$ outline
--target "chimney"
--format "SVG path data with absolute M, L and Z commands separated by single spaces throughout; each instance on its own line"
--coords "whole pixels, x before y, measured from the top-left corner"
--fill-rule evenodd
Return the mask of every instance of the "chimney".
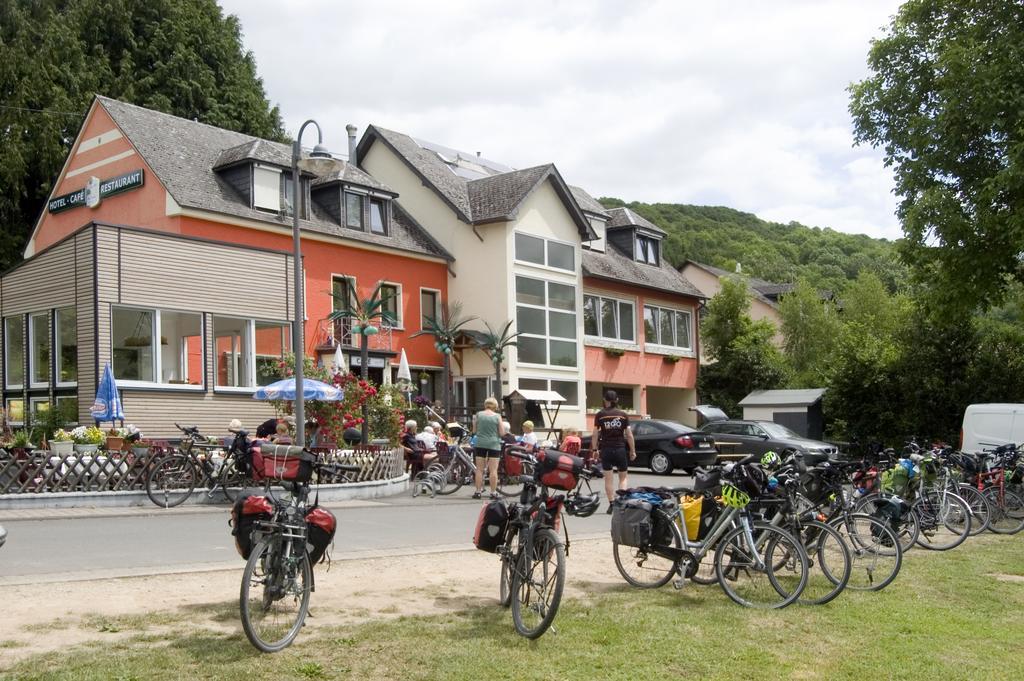
M 354 124 L 349 124 L 345 127 L 348 134 L 348 162 L 353 165 L 357 165 L 356 138 L 357 128 Z

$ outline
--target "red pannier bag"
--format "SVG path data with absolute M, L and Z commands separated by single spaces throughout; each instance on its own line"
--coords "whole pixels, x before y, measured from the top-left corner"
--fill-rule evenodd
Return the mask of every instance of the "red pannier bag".
M 241 557 L 247 560 L 254 546 L 261 539 L 261 534 L 256 527 L 256 522 L 262 520 L 270 520 L 273 513 L 273 505 L 266 496 L 256 495 L 242 495 L 233 504 L 231 515 L 232 534 L 235 538 L 236 549 Z
M 496 553 L 500 545 L 504 543 L 509 521 L 508 507 L 502 500 L 495 500 L 483 506 L 480 513 L 474 533 L 473 542 L 478 549 L 492 553 Z
M 510 476 L 521 476 L 523 473 L 523 460 L 511 454 L 507 453 L 503 455 L 503 462 L 505 473 Z
M 307 482 L 311 479 L 316 456 L 305 451 L 302 447 L 289 445 L 275 445 L 263 443 L 259 448 L 253 448 L 253 458 L 254 476 L 258 479 L 272 479 L 297 482 Z
M 537 468 L 535 476 L 539 483 L 551 488 L 566 491 L 571 491 L 575 489 L 580 475 L 584 467 L 584 462 L 582 458 L 555 450 L 548 449 L 540 451 L 537 456 Z
M 305 517 L 307 524 L 307 548 L 311 565 L 316 565 L 324 560 L 327 550 L 333 540 L 337 525 L 335 514 L 318 506 L 308 511 Z

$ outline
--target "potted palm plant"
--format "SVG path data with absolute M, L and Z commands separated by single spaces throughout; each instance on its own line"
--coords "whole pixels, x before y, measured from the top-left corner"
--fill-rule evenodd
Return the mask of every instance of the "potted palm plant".
M 435 347 L 442 355 L 443 361 L 442 390 L 441 389 L 445 419 L 450 418 L 451 412 L 451 394 L 450 389 L 451 377 L 451 356 L 454 351 L 456 337 L 461 333 L 463 327 L 475 319 L 475 317 L 462 317 L 461 303 L 456 303 L 449 307 L 446 303 L 439 318 L 429 317 L 425 319 L 426 325 L 425 329 L 412 335 L 413 338 L 423 335 L 431 335 L 435 341 Z
M 485 322 L 486 331 L 475 339 L 477 346 L 489 355 L 495 372 L 496 388 L 498 393 L 495 397 L 500 401 L 502 397 L 501 380 L 501 366 L 503 362 L 506 348 L 517 346 L 516 338 L 521 332 L 510 333 L 513 322 L 509 319 L 499 331 L 495 330 L 489 323 Z

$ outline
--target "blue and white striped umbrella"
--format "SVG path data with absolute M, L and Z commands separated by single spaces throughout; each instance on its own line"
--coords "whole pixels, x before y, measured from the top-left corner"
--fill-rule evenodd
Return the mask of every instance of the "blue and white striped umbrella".
M 278 381 L 269 385 L 258 388 L 253 395 L 254 399 L 261 400 L 283 400 L 294 401 L 296 397 L 295 379 L 293 377 Z M 316 380 L 303 378 L 303 400 L 330 401 L 341 401 L 344 397 L 344 391 L 338 388 Z
M 97 422 L 124 420 L 124 416 L 122 404 L 110 364 L 107 363 L 100 381 L 94 403 L 90 409 L 90 413 Z

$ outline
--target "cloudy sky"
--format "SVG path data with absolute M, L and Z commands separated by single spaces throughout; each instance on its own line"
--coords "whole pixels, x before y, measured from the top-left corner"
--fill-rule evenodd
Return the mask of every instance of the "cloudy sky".
M 280 105 L 287 127 L 293 134 L 307 117 L 318 119 L 331 149 L 345 151 L 345 123 L 364 128 L 373 123 L 522 168 L 553 161 L 567 180 L 596 195 L 643 201 L 724 205 L 784 223 L 789 221 L 888 238 L 900 236 L 890 175 L 876 150 L 853 146 L 846 86 L 866 76 L 865 59 L 871 37 L 877 37 L 899 5 L 896 0 L 649 1 L 448 1 L 220 0 L 225 11 L 241 18 L 246 48 L 253 51 L 270 99 Z

